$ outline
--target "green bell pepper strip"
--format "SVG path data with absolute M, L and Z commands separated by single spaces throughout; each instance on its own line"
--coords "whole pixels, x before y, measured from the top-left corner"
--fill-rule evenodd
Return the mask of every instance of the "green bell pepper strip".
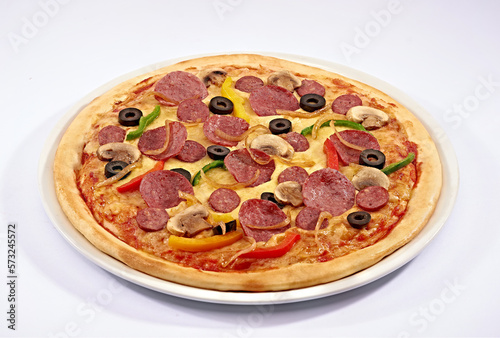
M 141 136 L 143 133 L 146 127 L 150 125 L 160 114 L 161 112 L 160 105 L 156 105 L 153 111 L 149 114 L 145 116 L 142 116 L 139 121 L 138 129 L 135 130 L 128 133 L 126 137 L 126 140 L 132 140 L 137 138 Z
M 406 158 L 398 162 L 390 164 L 390 165 L 382 169 L 380 170 L 387 175 L 388 175 L 404 167 L 412 162 L 415 158 L 415 154 L 411 151 Z
M 220 168 L 226 169 L 223 160 L 218 160 L 211 162 L 206 165 L 202 168 L 203 172 L 205 173 L 211 169 Z M 198 184 L 201 178 L 201 170 L 196 173 L 192 180 L 192 186 L 194 186 Z
M 368 132 L 361 124 L 346 120 L 334 120 L 334 125 L 337 127 L 347 127 L 349 128 L 358 130 Z M 302 135 L 306 136 L 311 134 L 314 127 L 314 124 L 303 129 L 301 132 Z M 320 127 L 320 128 L 324 127 L 329 126 L 330 122 L 330 120 L 328 120 L 323 123 Z

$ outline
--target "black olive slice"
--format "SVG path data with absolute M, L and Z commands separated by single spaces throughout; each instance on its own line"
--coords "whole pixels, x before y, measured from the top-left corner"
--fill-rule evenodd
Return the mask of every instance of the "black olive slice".
M 370 167 L 373 167 L 379 169 L 383 169 L 386 160 L 385 156 L 381 151 L 373 149 L 366 149 L 361 152 L 359 160 L 359 164 Z
M 223 146 L 217 145 L 212 145 L 208 147 L 207 148 L 207 153 L 210 158 L 214 160 L 222 160 L 229 154 L 230 150 L 229 148 Z
M 213 113 L 219 115 L 224 115 L 231 114 L 234 106 L 231 100 L 221 96 L 214 96 L 210 101 L 209 106 L 209 110 Z
M 347 216 L 347 220 L 351 226 L 357 229 L 361 228 L 369 223 L 371 219 L 371 215 L 367 212 L 363 211 L 359 211 L 351 213 Z
M 275 198 L 274 194 L 270 192 L 263 192 L 260 197 L 261 199 L 270 201 L 276 204 L 281 209 L 283 209 L 285 206 L 285 204 L 283 204 L 277 201 Z
M 119 122 L 121 125 L 126 126 L 135 126 L 139 124 L 139 120 L 143 115 L 142 111 L 136 108 L 125 108 L 120 111 L 118 116 Z
M 182 175 L 190 182 L 191 182 L 191 176 L 190 172 L 182 168 L 174 168 L 169 170 L 176 172 Z
M 269 129 L 271 133 L 276 135 L 281 134 L 287 133 L 292 131 L 292 122 L 287 119 L 281 118 L 277 118 L 272 120 L 269 122 Z
M 303 96 L 302 96 L 300 100 L 300 107 L 304 110 L 308 112 L 312 112 L 322 108 L 325 106 L 326 102 L 325 98 L 320 95 L 316 94 L 307 94 Z
M 126 167 L 129 165 L 127 162 L 121 161 L 111 161 L 106 164 L 105 169 L 105 174 L 106 178 L 109 178 L 119 173 Z M 131 173 L 129 172 L 120 179 L 122 179 L 126 177 Z
M 237 224 L 236 220 L 232 220 L 232 221 L 225 223 L 226 229 L 226 233 L 233 231 L 235 231 L 237 228 Z M 215 227 L 214 226 L 213 231 L 214 235 L 222 235 L 222 229 L 220 225 L 219 225 Z

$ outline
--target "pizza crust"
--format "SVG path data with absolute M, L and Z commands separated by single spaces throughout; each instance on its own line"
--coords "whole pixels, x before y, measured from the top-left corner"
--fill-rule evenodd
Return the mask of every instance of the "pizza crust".
M 136 270 L 170 281 L 195 287 L 218 290 L 263 291 L 274 291 L 301 288 L 329 282 L 348 276 L 373 265 L 413 239 L 427 223 L 433 212 L 439 198 L 442 182 L 441 162 L 435 145 L 425 128 L 415 116 L 387 95 L 365 84 L 347 78 L 337 74 L 332 75 L 367 91 L 388 103 L 394 103 L 398 108 L 398 119 L 406 128 L 409 140 L 418 145 L 418 164 L 419 175 L 418 182 L 412 193 L 405 215 L 387 237 L 368 247 L 323 263 L 302 263 L 268 271 L 224 273 L 198 270 L 173 263 L 136 249 L 118 239 L 97 222 L 83 199 L 76 182 L 76 173 L 81 167 L 81 159 L 86 137 L 92 132 L 91 127 L 93 121 L 98 121 L 102 116 L 102 107 L 110 107 L 125 96 L 135 84 L 152 76 L 157 77 L 174 70 L 199 69 L 229 64 L 235 67 L 253 68 L 258 70 L 261 64 L 278 69 L 289 69 L 305 77 L 312 73 L 319 76 L 332 77 L 331 72 L 309 66 L 271 57 L 249 54 L 236 54 L 205 57 L 180 62 L 126 81 L 94 100 L 77 115 L 62 138 L 55 157 L 54 168 L 55 189 L 60 205 L 71 223 L 98 249 Z

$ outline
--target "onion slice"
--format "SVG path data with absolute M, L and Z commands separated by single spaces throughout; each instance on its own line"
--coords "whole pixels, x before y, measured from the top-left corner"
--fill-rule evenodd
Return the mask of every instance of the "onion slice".
M 242 255 L 252 251 L 256 249 L 257 244 L 254 238 L 252 237 L 245 236 L 244 239 L 248 241 L 250 244 L 250 246 L 242 250 L 241 250 L 232 256 L 228 261 L 221 264 L 223 266 L 221 267 L 226 267 L 230 264 L 234 262 L 238 257 Z
M 314 112 L 306 112 L 294 111 L 282 109 L 276 109 L 277 114 L 282 115 L 290 116 L 292 117 L 309 118 L 313 118 L 324 114 L 331 108 L 331 104 L 329 104 L 324 107 Z
M 178 105 L 180 102 L 167 98 L 164 94 L 154 91 L 150 91 L 146 93 L 143 98 L 146 98 L 152 96 L 158 97 L 167 102 L 171 103 L 175 105 Z
M 179 198 L 184 199 L 189 203 L 192 205 L 197 204 L 202 204 L 195 196 L 187 193 L 183 191 L 179 190 L 178 192 Z
M 128 165 L 122 170 L 117 174 L 109 178 L 104 181 L 97 184 L 95 188 L 99 188 L 105 186 L 110 185 L 118 181 L 131 171 L 133 169 L 139 166 L 139 162 L 135 162 L 133 163 Z
M 164 143 L 162 147 L 158 149 L 150 150 L 142 152 L 146 155 L 158 155 L 164 152 L 168 148 L 170 141 L 170 121 L 167 119 L 165 122 L 166 138 Z
M 246 227 L 259 230 L 270 230 L 279 229 L 284 227 L 290 224 L 290 219 L 287 217 L 286 219 L 279 223 L 272 226 L 257 226 L 249 224 L 245 225 Z
M 334 123 L 334 121 L 331 121 L 330 124 L 334 132 L 332 135 L 335 134 L 337 134 L 337 136 L 340 142 L 346 146 L 353 149 L 361 151 L 365 150 L 366 148 L 351 143 L 343 139 L 340 134 L 336 129 Z
M 311 167 L 315 165 L 316 164 L 314 161 L 310 160 L 301 160 L 295 159 L 289 160 L 279 156 L 273 156 L 271 157 L 285 164 L 292 166 L 296 166 Z
M 219 129 L 216 129 L 214 133 L 219 137 L 225 140 L 230 141 L 239 142 L 245 139 L 252 133 L 259 129 L 262 129 L 266 131 L 266 133 L 270 133 L 269 129 L 263 125 L 259 124 L 254 126 L 253 126 L 241 134 L 236 136 L 230 135 L 226 133 Z
M 273 158 L 274 157 L 267 155 L 270 157 L 266 160 L 258 158 L 255 155 L 251 150 L 250 145 L 248 141 L 248 136 L 245 140 L 245 148 L 249 154 L 253 161 L 261 165 L 265 165 L 269 163 Z
M 337 119 L 337 120 L 341 119 L 345 120 L 346 119 L 345 115 L 333 113 L 329 113 L 331 114 L 326 114 L 320 117 L 315 123 L 312 130 L 311 134 L 313 139 L 317 139 L 317 134 L 319 129 L 323 123 L 329 120 L 333 120 Z
M 255 183 L 260 175 L 260 170 L 257 169 L 254 175 L 250 180 L 243 182 L 238 182 L 231 184 L 224 184 L 216 182 L 207 177 L 203 170 L 200 171 L 200 174 L 203 180 L 204 180 L 212 186 L 212 187 L 219 188 L 235 189 L 244 188 Z

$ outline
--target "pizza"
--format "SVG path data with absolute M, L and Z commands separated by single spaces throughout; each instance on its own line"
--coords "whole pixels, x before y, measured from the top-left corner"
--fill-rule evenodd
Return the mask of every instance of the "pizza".
M 423 125 L 409 110 L 384 93 L 370 86 L 325 69 L 279 58 L 253 54 L 229 54 L 188 59 L 126 80 L 94 99 L 78 113 L 61 138 L 54 160 L 55 188 L 59 203 L 71 224 L 97 248 L 134 269 L 161 279 L 194 287 L 224 291 L 271 291 L 297 289 L 335 281 L 372 266 L 413 239 L 427 223 L 437 203 L 442 185 L 441 162 L 434 143 Z

